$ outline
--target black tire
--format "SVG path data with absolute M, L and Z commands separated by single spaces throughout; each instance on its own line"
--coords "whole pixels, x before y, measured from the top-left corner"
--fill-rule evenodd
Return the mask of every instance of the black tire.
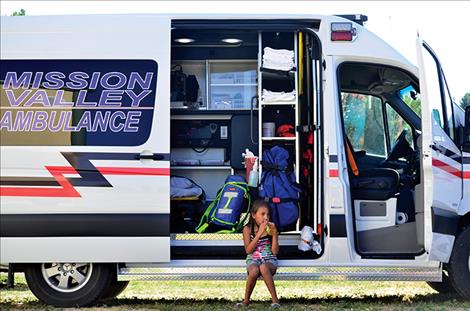
M 457 294 L 455 290 L 452 285 L 448 275 L 448 271 L 444 270 L 443 269 L 442 282 L 427 282 L 427 283 L 430 287 L 436 291 L 441 294 L 449 294 L 447 295 L 453 294 Z
M 452 254 L 448 266 L 449 277 L 452 285 L 460 296 L 467 300 L 470 300 L 470 227 L 464 227 L 460 232 L 456 239 L 454 244 Z
M 115 298 L 125 290 L 129 284 L 129 281 L 118 281 L 114 278 L 113 280 L 108 288 L 104 291 L 100 300 L 109 300 Z
M 109 286 L 112 281 L 113 271 L 112 266 L 105 264 L 90 264 L 91 269 L 86 281 L 77 289 L 70 292 L 63 292 L 56 289 L 54 285 L 50 285 L 43 274 L 43 269 L 41 264 L 33 264 L 35 265 L 30 265 L 24 270 L 27 283 L 30 289 L 37 298 L 44 303 L 58 307 L 80 307 L 89 306 L 97 302 L 104 292 Z

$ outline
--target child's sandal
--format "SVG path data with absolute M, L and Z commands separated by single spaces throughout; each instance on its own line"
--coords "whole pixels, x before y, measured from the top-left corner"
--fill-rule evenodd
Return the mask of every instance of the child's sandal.
M 239 302 L 235 304 L 235 308 L 239 309 L 248 307 L 248 304 L 246 304 L 243 302 Z

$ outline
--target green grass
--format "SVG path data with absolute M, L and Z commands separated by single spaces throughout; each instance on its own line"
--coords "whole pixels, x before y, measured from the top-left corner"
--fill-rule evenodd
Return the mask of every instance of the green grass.
M 439 295 L 424 282 L 358 282 L 344 281 L 340 282 L 326 281 L 276 281 L 276 287 L 281 300 L 282 310 L 444 310 L 470 310 L 470 303 L 451 295 Z M 134 281 L 129 286 L 118 298 L 88 309 L 91 310 L 223 310 L 232 309 L 234 303 L 242 299 L 244 292 L 244 281 L 178 281 L 152 282 Z M 6 274 L 0 274 L 0 310 L 59 310 L 44 305 L 37 300 L 28 289 L 23 274 L 17 274 L 15 278 L 15 289 L 6 289 Z M 253 302 L 249 310 L 266 310 L 269 306 L 269 294 L 263 282 L 259 280 L 253 295 Z

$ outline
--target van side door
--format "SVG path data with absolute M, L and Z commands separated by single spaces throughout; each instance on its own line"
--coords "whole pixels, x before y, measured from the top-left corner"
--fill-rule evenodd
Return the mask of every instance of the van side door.
M 428 44 L 423 41 L 418 37 L 417 46 L 422 113 L 421 156 L 421 179 L 424 184 L 423 188 L 423 195 L 424 209 L 423 213 L 417 213 L 417 221 L 424 221 L 424 245 L 432 260 L 437 260 L 443 262 L 449 262 L 458 222 L 458 211 L 462 196 L 462 153 L 456 143 L 456 130 L 452 102 L 441 65 L 437 57 Z
M 0 192 L 1 216 L 1 261 L 15 263 L 70 262 L 170 262 L 169 201 L 170 105 L 169 101 L 170 53 L 170 18 L 165 16 L 145 15 L 78 15 L 16 18 L 2 18 L 0 76 L 1 183 Z

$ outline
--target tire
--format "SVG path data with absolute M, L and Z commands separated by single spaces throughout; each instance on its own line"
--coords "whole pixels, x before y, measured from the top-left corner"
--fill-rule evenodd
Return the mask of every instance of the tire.
M 452 254 L 448 265 L 449 277 L 452 285 L 460 296 L 467 300 L 470 300 L 470 227 L 464 227 L 457 237 L 454 244 Z
M 102 295 L 112 282 L 113 271 L 110 265 L 101 264 L 63 263 L 48 263 L 46 264 L 37 264 L 28 266 L 25 270 L 25 275 L 27 283 L 30 289 L 37 298 L 44 303 L 58 307 L 80 307 L 89 306 L 97 302 Z
M 129 284 L 129 281 L 118 281 L 114 278 L 110 285 L 103 293 L 100 299 L 101 300 L 109 300 L 115 298 L 125 290 Z
M 457 294 L 455 290 L 452 285 L 448 275 L 448 271 L 444 270 L 443 269 L 442 282 L 427 282 L 427 283 L 430 287 L 436 291 L 441 294 L 446 294 L 450 295 L 453 294 Z

